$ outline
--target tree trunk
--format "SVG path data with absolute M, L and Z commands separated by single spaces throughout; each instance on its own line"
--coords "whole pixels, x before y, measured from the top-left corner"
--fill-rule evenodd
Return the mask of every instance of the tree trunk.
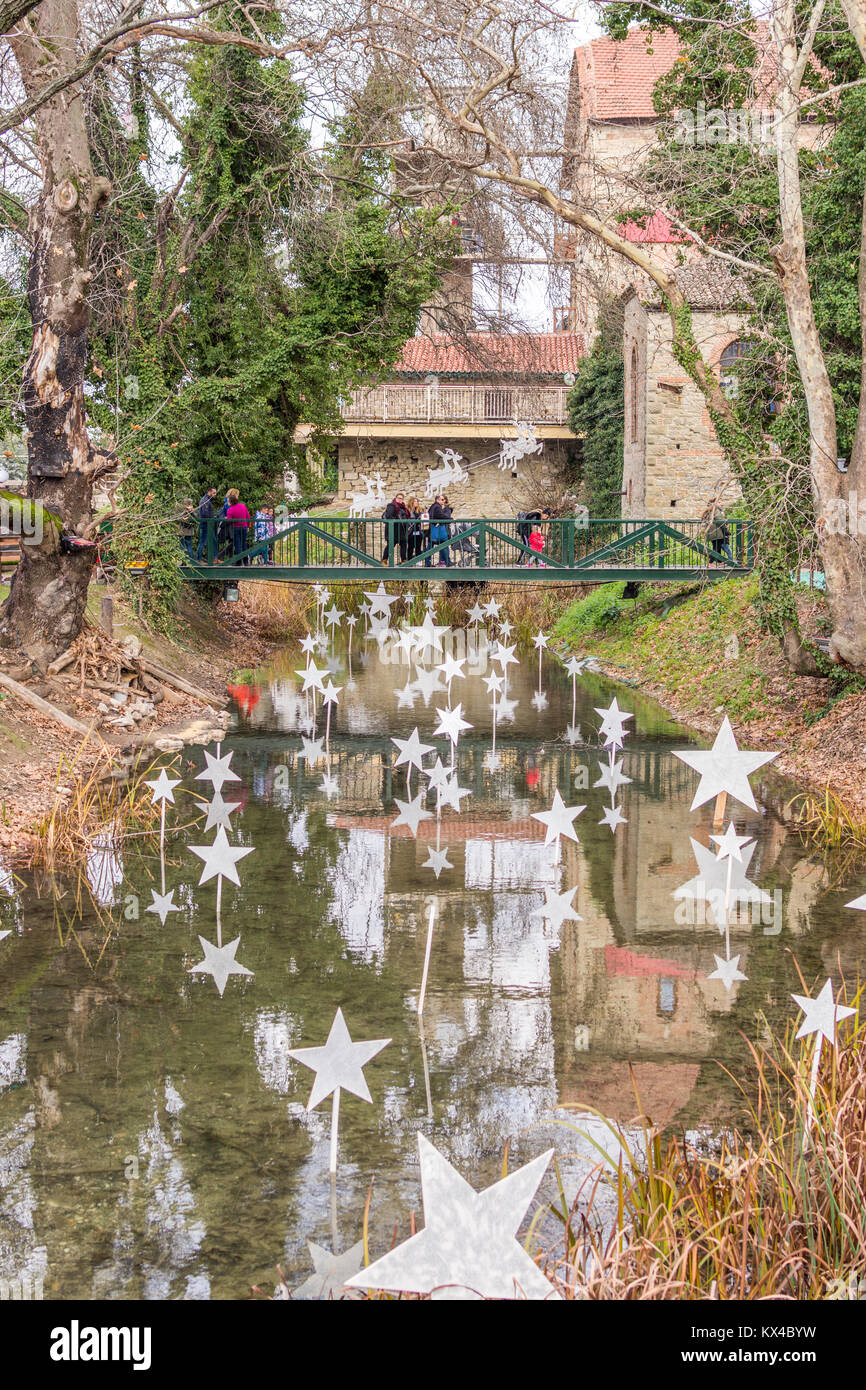
M 28 496 L 57 517 L 65 533 L 83 536 L 92 518 L 92 487 L 96 478 L 116 465 L 114 457 L 93 448 L 87 430 L 83 387 L 87 363 L 88 292 L 91 225 L 95 212 L 109 192 L 108 183 L 94 176 L 81 98 L 66 92 L 41 107 L 36 118 L 43 179 L 41 194 L 30 215 L 31 250 L 28 277 L 28 298 L 33 328 L 32 346 L 24 371 L 23 393 L 28 439 Z M 2 611 L 2 625 L 34 661 L 45 663 L 71 644 L 83 622 L 93 552 L 68 553 L 61 544 L 57 525 L 45 524 L 39 544 L 23 544 L 10 596 Z M 77 0 L 42 0 L 34 17 L 9 35 L 28 96 L 74 64 L 78 26 Z M 42 44 L 40 33 L 50 36 L 50 43 Z

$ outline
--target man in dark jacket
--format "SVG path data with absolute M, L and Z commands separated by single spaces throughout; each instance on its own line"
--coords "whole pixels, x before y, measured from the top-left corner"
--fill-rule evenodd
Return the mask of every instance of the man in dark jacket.
M 399 553 L 401 562 L 405 562 L 408 531 L 407 523 L 411 517 L 409 510 L 405 503 L 404 493 L 399 492 L 387 506 L 383 514 L 383 518 L 386 522 L 390 521 L 398 523 L 393 527 L 395 546 Z M 383 555 L 383 562 L 388 561 L 389 547 L 387 542 L 388 530 L 386 526 L 386 543 Z
M 217 487 L 211 487 L 200 500 L 196 511 L 199 523 L 199 537 L 196 555 L 196 562 L 201 563 L 206 554 L 208 529 L 207 522 L 214 519 L 214 500 L 217 494 Z
M 453 512 L 444 496 L 440 494 L 429 509 L 429 518 L 431 525 L 430 538 L 431 546 L 442 541 L 447 543 L 440 546 L 438 564 L 450 567 L 452 563 L 450 557 L 448 544 L 450 528 L 448 524 L 453 516 Z

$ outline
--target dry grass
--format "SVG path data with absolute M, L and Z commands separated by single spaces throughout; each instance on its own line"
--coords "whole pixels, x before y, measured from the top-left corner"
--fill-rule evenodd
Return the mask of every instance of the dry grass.
M 117 777 L 118 765 L 112 751 L 103 746 L 95 755 L 90 745 L 82 744 L 73 758 L 61 757 L 58 765 L 51 808 L 35 826 L 29 867 L 49 872 L 58 866 L 74 864 L 102 841 L 117 844 L 134 836 L 151 836 L 159 825 L 159 808 L 153 804 L 151 790 L 143 784 L 147 778 L 156 778 L 160 769 L 167 766 L 165 755 L 160 754 L 154 759 L 143 755 L 126 777 Z
M 859 988 L 852 1002 L 858 1013 L 840 1026 L 841 1041 L 835 1050 L 824 1044 L 812 1119 L 808 1084 L 813 1042 L 796 1043 L 793 1027 L 765 1048 L 751 1048 L 756 1070 L 748 1132 L 727 1131 L 714 1153 L 699 1152 L 682 1137 L 666 1140 L 645 1120 L 641 1155 L 629 1151 L 625 1162 L 601 1164 L 594 1178 L 595 1188 L 569 1211 L 557 1208 L 566 1236 L 566 1255 L 547 1269 L 564 1297 L 599 1299 L 819 1299 L 844 1296 L 866 1276 L 866 1016 L 861 1022 Z M 597 1196 L 604 1181 L 612 1181 L 617 1201 L 616 1220 L 605 1227 L 593 1214 Z
M 786 809 L 792 815 L 794 823 L 802 836 L 812 847 L 831 854 L 862 854 L 866 849 L 866 821 L 861 818 L 827 787 L 823 797 L 812 793 L 803 793 L 793 798 Z

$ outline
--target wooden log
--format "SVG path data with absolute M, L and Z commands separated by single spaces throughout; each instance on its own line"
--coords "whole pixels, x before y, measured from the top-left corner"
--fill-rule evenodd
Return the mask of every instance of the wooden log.
M 86 738 L 94 736 L 101 741 L 99 734 L 92 728 L 66 714 L 18 682 L 0 672 L 0 686 L 25 703 L 29 705 L 70 731 Z
M 76 654 L 73 648 L 69 648 L 58 656 L 47 668 L 47 672 L 52 675 L 56 675 L 76 659 Z
M 141 669 L 148 674 L 194 698 L 212 706 L 228 703 L 223 697 L 213 695 L 192 684 L 181 677 L 167 670 L 157 663 L 142 656 L 137 659 Z

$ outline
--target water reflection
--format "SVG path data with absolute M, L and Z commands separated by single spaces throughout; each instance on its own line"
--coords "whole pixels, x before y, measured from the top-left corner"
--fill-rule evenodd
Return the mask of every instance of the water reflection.
M 297 1284 L 309 1278 L 309 1239 L 324 1251 L 349 1250 L 357 1242 L 369 1180 L 377 1176 L 371 1244 L 380 1251 L 418 1203 L 416 1131 L 420 1128 L 478 1190 L 497 1179 L 505 1139 L 513 1138 L 515 1164 L 539 1153 L 538 1134 L 520 1135 L 577 1102 L 627 1125 L 637 1113 L 632 1073 L 647 1114 L 684 1126 L 722 1123 L 736 1111 L 738 1095 L 717 1062 L 742 1073 L 746 1044 L 769 1020 L 791 1017 L 795 954 L 807 980 L 860 965 L 864 915 L 843 910 L 866 881 L 831 884 L 774 813 L 786 790 L 769 775 L 753 780 L 760 808 L 736 815 L 737 832 L 750 837 L 731 904 L 757 884 L 759 909 L 729 913 L 730 948 L 747 980 L 717 978 L 720 925 L 712 906 L 699 912 L 695 879 L 717 873 L 709 859 L 712 806 L 689 811 L 698 776 L 673 756 L 684 734 L 632 691 L 617 694 L 632 715 L 616 795 L 625 819 L 612 835 L 602 815 L 611 791 L 591 786 L 604 762 L 597 710 L 610 702 L 610 684 L 584 672 L 576 682 L 544 656 L 542 705 L 534 652 L 492 693 L 483 634 L 467 656 L 468 677 L 453 686 L 469 723 L 454 751 L 458 785 L 469 789 L 459 812 L 430 795 L 415 834 L 395 821 L 408 784 L 391 738 L 408 739 L 413 728 L 450 763 L 450 740 L 435 737 L 437 698 L 423 699 L 432 662 L 410 665 L 395 644 L 362 644 L 359 630 L 353 651 L 328 652 L 330 677 L 343 688 L 325 739 L 322 709 L 314 730 L 294 651 L 262 682 L 246 683 L 239 694 L 230 768 L 241 780 L 224 789 L 230 807 L 181 835 L 173 831 L 201 801 L 202 752 L 187 749 L 175 821 L 169 816 L 165 860 L 145 846 L 120 856 L 107 844 L 108 879 L 90 880 L 102 917 L 67 890 L 74 931 L 57 932 L 51 886 L 0 879 L 0 1006 L 0 1277 L 37 1273 L 52 1297 L 245 1297 L 251 1283 L 271 1288 L 278 1261 Z M 328 1178 L 329 1115 L 304 1110 L 310 1083 L 288 1053 L 326 1035 L 339 1005 L 359 1038 L 392 1037 L 371 1073 L 372 1107 L 347 1096 L 341 1110 L 340 1167 L 333 1203 Z M 215 884 L 198 885 L 201 864 L 188 850 L 221 826 L 233 846 L 256 847 L 240 864 L 240 883 L 222 882 L 218 935 Z M 226 976 L 223 994 L 195 973 L 205 942 L 233 942 L 242 932 L 244 977 Z M 558 862 L 535 814 L 576 798 L 588 804 Z M 593 1163 L 591 1147 L 563 1130 L 556 1138 L 574 1186 Z M 423 1028 L 416 1013 L 430 905 L 437 905 Z M 146 909 L 157 883 L 181 910 L 161 916 Z M 494 726 L 491 694 L 511 702 L 510 724 Z M 419 682 L 412 708 L 399 706 L 394 692 Z M 413 769 L 412 796 L 427 785 Z

